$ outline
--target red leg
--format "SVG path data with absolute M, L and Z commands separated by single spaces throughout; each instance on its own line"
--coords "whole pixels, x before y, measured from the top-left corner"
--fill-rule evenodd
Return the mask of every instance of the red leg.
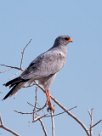
M 54 112 L 54 108 L 51 103 L 51 99 L 49 90 L 45 90 L 45 92 L 47 100 L 48 110 L 52 110 L 50 111 Z

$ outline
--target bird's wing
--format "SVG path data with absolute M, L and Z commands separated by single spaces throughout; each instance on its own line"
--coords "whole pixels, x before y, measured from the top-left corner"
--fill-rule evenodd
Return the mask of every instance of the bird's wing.
M 35 80 L 45 77 L 47 77 L 54 74 L 60 70 L 63 66 L 65 61 L 65 57 L 62 55 L 61 54 L 59 51 L 55 50 L 52 50 L 48 51 L 40 55 L 34 60 L 32 62 L 29 66 L 21 75 L 22 78 L 25 79 L 35 79 Z

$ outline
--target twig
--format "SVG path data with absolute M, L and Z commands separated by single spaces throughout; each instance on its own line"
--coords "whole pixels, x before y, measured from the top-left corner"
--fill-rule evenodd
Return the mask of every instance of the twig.
M 33 107 L 32 118 L 32 122 L 34 122 L 39 121 L 45 136 L 47 136 L 47 134 L 44 124 L 41 119 L 45 116 L 47 115 L 42 115 L 44 116 L 39 117 L 37 111 L 38 111 L 36 107 L 37 107 L 37 91 L 38 87 L 36 86 L 35 92 L 35 96 L 34 107 L 32 104 L 28 103 L 29 105 Z M 40 111 L 42 109 L 41 107 Z
M 19 114 L 26 115 L 30 115 L 34 113 L 32 112 L 23 112 L 15 110 L 13 111 Z M 56 117 L 67 112 L 64 111 L 53 115 L 53 117 Z M 51 115 L 45 114 L 40 117 L 41 118 L 47 117 L 47 118 L 51 117 Z M 37 113 L 46 107 L 46 105 L 43 106 L 43 107 L 36 111 Z M 78 106 L 76 106 L 74 107 L 69 109 L 68 111 L 70 111 L 75 108 Z M 33 120 L 36 121 L 37 117 L 36 119 Z
M 21 112 L 21 111 L 14 110 L 14 112 L 20 113 L 19 114 L 30 114 L 30 115 L 33 114 L 33 112 Z M 37 114 L 39 111 L 43 110 L 46 107 L 46 104 L 42 107 L 41 108 L 37 108 L 38 110 L 36 111 Z M 33 106 L 34 107 L 34 106 Z M 35 112 L 34 113 L 35 113 Z
M 27 47 L 31 42 L 32 40 L 31 38 L 29 41 L 23 49 L 21 53 L 21 57 L 20 64 L 20 69 L 22 69 L 22 66 L 24 54 Z
M 40 123 L 45 136 L 49 136 L 47 134 L 46 128 L 45 130 L 44 124 L 40 118 L 39 121 Z
M 30 115 L 34 113 L 32 112 L 22 112 L 15 110 L 14 111 L 14 112 L 24 115 L 25 114 L 26 116 L 26 114 Z
M 25 50 L 30 43 L 31 43 L 32 39 L 30 39 L 30 40 L 23 49 L 23 52 L 22 50 L 21 54 L 20 67 L 13 66 L 4 64 L 0 64 L 0 66 L 7 67 L 9 68 L 18 70 L 23 71 L 22 67 L 23 59 L 25 51 Z M 0 73 L 3 73 L 1 70 Z M 5 71 L 4 70 L 4 72 L 5 72 Z
M 90 136 L 92 136 L 92 132 L 93 120 L 93 109 L 89 110 L 91 111 L 88 111 L 90 119 L 90 125 L 89 130 Z
M 62 105 L 54 98 L 51 96 L 51 99 L 62 109 L 71 117 L 81 126 L 87 135 L 88 136 L 90 136 L 88 132 L 88 130 L 84 124 L 72 113 L 69 111 Z
M 19 114 L 26 115 L 30 115 L 34 113 L 32 112 L 23 112 L 15 110 L 13 111 Z M 54 117 L 58 116 L 67 112 L 64 111 L 53 115 L 53 117 Z M 46 106 L 45 104 L 42 108 L 38 108 L 40 109 L 36 111 L 37 113 L 46 107 Z M 46 114 L 44 115 L 40 118 L 47 117 L 48 118 L 52 116 L 50 115 Z M 69 109 L 67 110 L 70 111 L 77 107 L 78 106 L 75 106 Z M 45 117 L 45 115 L 46 115 L 46 116 Z
M 102 120 L 97 121 L 93 126 L 92 124 L 92 128 L 96 126 L 97 125 L 102 122 Z
M 92 136 L 93 128 L 98 125 L 98 124 L 102 122 L 102 120 L 97 121 L 94 125 L 93 122 L 93 109 L 89 110 L 91 111 L 88 111 L 90 119 L 90 125 L 89 130 L 90 136 Z
M 0 64 L 0 66 L 6 67 L 10 67 L 9 68 L 18 70 L 23 71 L 23 69 L 15 66 L 12 66 L 4 64 Z
M 47 114 L 45 114 L 41 116 L 37 115 L 36 119 L 35 117 L 34 120 L 31 122 L 35 122 L 40 121 L 38 120 L 46 117 L 47 117 Z
M 37 110 L 38 108 L 37 112 L 41 111 L 42 110 L 46 107 L 46 103 L 45 102 L 44 106 L 40 107 L 41 108 L 36 107 Z M 32 103 L 27 102 L 30 106 L 34 107 L 34 105 L 30 104 Z
M 32 122 L 34 122 L 38 120 L 40 122 L 40 125 L 41 125 L 42 129 L 43 130 L 45 136 L 47 136 L 47 133 L 43 121 L 40 119 L 43 118 L 43 116 L 42 117 L 36 117 L 36 116 L 38 116 L 37 112 L 36 112 L 36 107 L 37 107 L 37 89 L 39 88 L 36 86 L 36 90 L 35 90 L 35 102 L 34 102 L 34 108 L 33 108 L 33 121 Z M 46 116 L 46 115 L 43 115 Z M 36 117 L 36 118 L 35 117 Z
M 64 111 L 53 115 L 53 117 L 54 117 L 58 116 L 67 112 Z M 75 106 L 67 110 L 69 111 L 74 110 L 72 109 L 77 108 L 77 106 Z M 49 117 L 51 116 L 46 116 Z
M 21 136 L 19 135 L 10 129 L 4 126 L 2 120 L 0 116 L 0 128 L 1 128 L 14 135 L 15 136 Z
M 38 112 L 36 112 L 37 100 L 37 89 L 38 87 L 36 85 L 35 94 L 35 99 L 33 111 L 33 122 L 35 118 L 35 114 Z
M 53 112 L 51 110 L 51 114 L 50 112 L 51 116 L 51 118 L 52 130 L 52 136 L 55 136 L 55 125 Z
M 28 102 L 27 103 L 27 104 L 34 108 L 34 105 Z

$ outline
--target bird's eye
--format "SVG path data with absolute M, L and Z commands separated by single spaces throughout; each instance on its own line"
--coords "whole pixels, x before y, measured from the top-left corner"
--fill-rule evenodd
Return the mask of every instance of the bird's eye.
M 71 38 L 68 37 L 63 38 L 67 41 Z

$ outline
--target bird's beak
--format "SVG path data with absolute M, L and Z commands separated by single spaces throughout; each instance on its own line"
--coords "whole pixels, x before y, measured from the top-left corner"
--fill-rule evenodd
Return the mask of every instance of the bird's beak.
M 69 38 L 68 42 L 73 42 L 73 39 L 71 38 Z

